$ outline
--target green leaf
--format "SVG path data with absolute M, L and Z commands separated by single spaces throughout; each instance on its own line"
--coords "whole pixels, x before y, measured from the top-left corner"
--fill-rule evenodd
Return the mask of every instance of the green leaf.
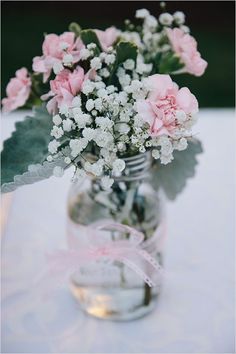
M 45 107 L 35 108 L 34 117 L 27 117 L 22 121 L 16 123 L 15 130 L 10 138 L 5 141 L 3 145 L 3 150 L 1 154 L 2 171 L 1 172 L 1 183 L 5 190 L 6 184 L 14 182 L 15 176 L 19 176 L 28 170 L 29 165 L 42 163 L 48 154 L 48 144 L 51 138 L 50 133 L 52 126 L 52 120 Z
M 131 42 L 123 41 L 119 41 L 116 47 L 116 51 L 117 55 L 115 65 L 117 66 L 124 62 L 128 59 L 133 59 L 135 62 L 137 57 L 138 51 L 137 45 Z
M 174 155 L 174 160 L 170 163 L 166 165 L 160 164 L 159 160 L 155 161 L 153 168 L 153 172 L 152 176 L 154 185 L 156 189 L 162 188 L 166 195 L 170 200 L 174 200 L 179 193 L 183 190 L 186 184 L 188 179 L 194 176 L 197 163 L 198 163 L 196 158 L 198 154 L 202 153 L 203 149 L 201 143 L 197 139 L 193 139 L 189 141 L 187 149 L 183 151 L 175 151 L 173 155 Z
M 155 66 L 158 67 L 158 70 L 160 74 L 167 74 L 172 73 L 179 70 L 185 66 L 180 62 L 180 60 L 178 56 L 177 56 L 171 51 L 172 52 L 167 52 L 162 54 L 161 58 L 158 58 L 159 64 L 157 61 Z
M 77 38 L 78 37 L 79 37 L 81 33 L 81 28 L 78 23 L 74 22 L 70 23 L 69 27 L 69 31 L 74 32 Z
M 116 59 L 111 71 L 109 82 L 109 84 L 114 83 L 116 80 L 115 75 L 118 68 L 120 64 L 124 63 L 127 59 L 133 59 L 136 63 L 136 60 L 138 52 L 138 48 L 135 43 L 124 41 L 120 41 L 116 46 Z
M 102 51 L 101 45 L 99 40 L 94 30 L 88 29 L 86 30 L 82 30 L 80 34 L 80 36 L 84 44 L 87 45 L 91 43 L 95 43 L 100 51 Z
M 60 157 L 52 162 L 45 161 L 43 164 L 37 164 L 29 165 L 28 170 L 21 175 L 18 175 L 14 176 L 14 178 L 13 182 L 8 183 L 4 183 L 1 188 L 2 193 L 6 193 L 14 191 L 16 189 L 21 186 L 28 184 L 32 184 L 39 181 L 46 179 L 52 176 L 53 174 L 54 167 L 59 166 L 63 168 L 64 170 L 67 166 L 64 160 L 64 156 L 61 155 Z

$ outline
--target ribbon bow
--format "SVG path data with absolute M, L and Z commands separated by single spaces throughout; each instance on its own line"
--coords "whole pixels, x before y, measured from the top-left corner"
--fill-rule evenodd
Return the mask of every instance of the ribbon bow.
M 150 249 L 150 241 L 144 241 L 144 235 L 135 229 L 126 225 L 114 222 L 109 221 L 102 221 L 86 226 L 79 225 L 72 223 L 73 227 L 69 236 L 69 250 L 59 250 L 48 256 L 49 264 L 50 274 L 54 275 L 58 273 L 61 274 L 71 275 L 82 266 L 87 264 L 92 261 L 103 260 L 110 262 L 117 261 L 122 263 L 131 269 L 151 287 L 156 285 L 154 280 L 156 273 L 161 271 L 161 267 L 151 254 L 144 249 Z M 129 234 L 129 237 L 125 239 L 111 239 L 110 232 L 108 236 L 104 231 L 106 230 Z M 154 234 L 154 241 L 157 245 L 157 238 Z

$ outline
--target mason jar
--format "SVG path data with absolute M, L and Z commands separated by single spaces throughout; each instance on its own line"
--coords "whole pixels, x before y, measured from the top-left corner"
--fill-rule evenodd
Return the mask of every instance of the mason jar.
M 69 248 L 86 252 L 91 249 L 89 262 L 81 265 L 79 269 L 75 271 L 71 278 L 71 290 L 83 310 L 93 316 L 105 319 L 118 320 L 130 320 L 144 316 L 154 308 L 160 292 L 162 280 L 163 246 L 163 241 L 165 234 L 163 199 L 160 194 L 152 186 L 150 177 L 152 172 L 152 159 L 150 153 L 146 152 L 135 156 L 124 158 L 126 166 L 121 176 L 116 178 L 110 190 L 104 191 L 101 187 L 100 179 L 85 178 L 82 183 L 72 183 L 68 198 L 68 216 L 67 231 Z

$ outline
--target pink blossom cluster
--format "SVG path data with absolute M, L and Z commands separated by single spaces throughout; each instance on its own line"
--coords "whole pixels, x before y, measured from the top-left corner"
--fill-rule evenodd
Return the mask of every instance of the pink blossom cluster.
M 16 75 L 13 79 L 12 77 L 9 82 L 6 89 L 7 97 L 2 100 L 3 110 L 5 112 L 9 112 L 14 110 L 18 108 L 19 107 L 23 106 L 28 99 L 30 95 L 31 89 L 31 79 L 26 68 L 22 68 L 16 71 Z
M 175 53 L 178 55 L 185 66 L 185 70 L 189 73 L 194 75 L 199 76 L 203 75 L 207 66 L 207 62 L 203 59 L 202 59 L 200 54 L 197 49 L 197 43 L 195 39 L 190 35 L 186 33 L 180 28 L 167 28 L 166 31 L 171 45 Z
M 84 70 L 79 66 L 76 67 L 73 72 L 67 69 L 63 69 L 63 59 L 65 55 L 71 55 L 73 59 L 71 63 L 75 64 L 79 62 L 81 58 L 81 51 L 85 47 L 80 38 L 75 39 L 75 34 L 72 32 L 65 32 L 61 35 L 51 34 L 46 35 L 42 47 L 43 55 L 33 58 L 33 71 L 36 73 L 42 73 L 44 83 L 48 80 L 52 72 L 53 67 L 58 64 L 62 66 L 62 70 L 56 75 L 55 79 L 50 81 L 50 92 L 46 95 L 42 95 L 43 99 L 46 99 L 53 95 L 53 97 L 48 103 L 48 109 L 50 113 L 55 112 L 57 107 L 64 103 L 68 104 L 72 102 L 72 97 L 80 92 L 83 81 L 92 75 L 91 71 L 85 75 Z M 24 105 L 29 97 L 31 89 L 31 81 L 27 69 L 23 68 L 16 72 L 16 77 L 11 79 L 6 89 L 7 97 L 2 100 L 3 109 L 6 113 L 12 111 Z M 104 31 L 99 30 L 95 30 L 102 47 L 105 51 L 111 46 L 118 37 L 119 31 L 112 26 Z
M 190 115 L 197 113 L 198 109 L 198 103 L 196 98 L 187 87 L 179 89 L 177 84 L 173 82 L 169 75 L 161 75 L 158 74 L 147 77 L 147 83 L 150 87 L 150 90 L 147 99 L 137 101 L 137 110 L 142 119 L 149 124 L 149 132 L 152 137 L 163 135 L 172 136 L 179 127 L 180 125 L 177 118 L 177 114 L 183 111 L 187 118 Z

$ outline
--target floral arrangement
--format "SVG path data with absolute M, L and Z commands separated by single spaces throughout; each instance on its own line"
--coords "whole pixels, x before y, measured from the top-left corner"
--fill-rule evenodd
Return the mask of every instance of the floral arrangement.
M 2 100 L 3 112 L 9 112 L 21 107 L 34 107 L 34 117 L 28 117 L 22 122 L 16 123 L 16 129 L 11 138 L 5 141 L 2 156 L 2 192 L 12 191 L 22 184 L 32 183 L 51 176 L 62 176 L 65 169 L 72 166 L 74 170 L 73 180 L 80 180 L 87 175 L 101 179 L 102 189 L 107 190 L 111 188 L 115 178 L 121 175 L 125 168 L 124 157 L 151 151 L 158 182 L 171 199 L 183 188 L 186 178 L 193 175 L 196 162 L 195 155 L 201 151 L 200 143 L 193 137 L 192 129 L 198 110 L 198 101 L 187 87 L 179 88 L 172 78 L 176 74 L 187 73 L 200 77 L 207 67 L 207 63 L 198 52 L 196 40 L 189 34 L 190 30 L 185 24 L 185 15 L 181 12 L 176 12 L 172 15 L 163 11 L 157 19 L 144 8 L 136 12 L 134 23 L 126 19 L 123 31 L 111 26 L 104 31 L 96 29 L 81 29 L 77 23 L 71 23 L 69 31 L 59 35 L 46 33 L 42 47 L 42 54 L 33 58 L 32 74 L 25 68 L 18 70 L 7 86 L 7 97 Z

